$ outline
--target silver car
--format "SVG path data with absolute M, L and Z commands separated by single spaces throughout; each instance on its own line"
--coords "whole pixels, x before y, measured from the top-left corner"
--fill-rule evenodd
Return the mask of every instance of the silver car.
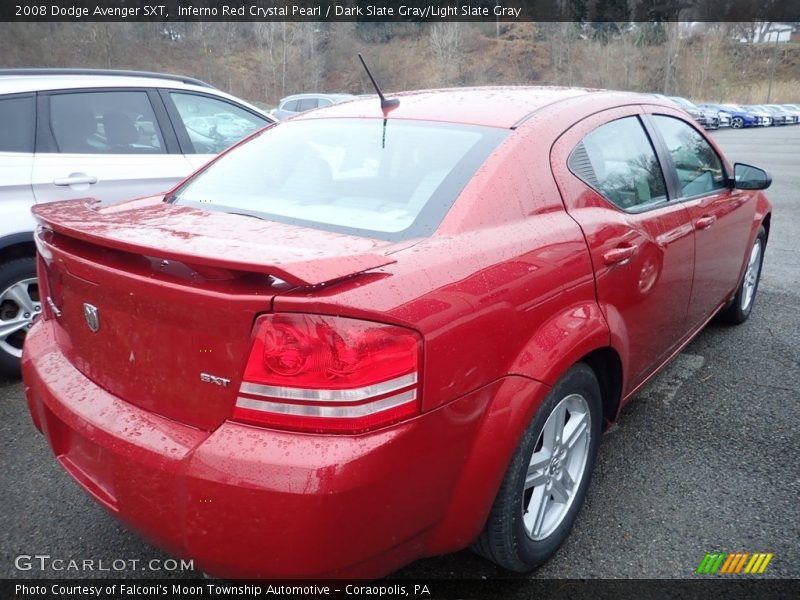
M 0 69 L 0 205 L 3 217 L 0 221 L 0 374 L 16 375 L 25 333 L 42 309 L 35 277 L 34 221 L 30 211 L 33 204 L 88 196 L 107 202 L 163 193 L 240 138 L 273 122 L 263 111 L 196 79 L 152 73 L 75 69 Z M 199 120 L 205 128 L 190 127 Z
M 345 94 L 306 93 L 293 95 L 281 99 L 277 109 L 272 114 L 276 119 L 283 120 L 301 112 L 302 112 L 347 101 L 357 97 L 353 95 Z

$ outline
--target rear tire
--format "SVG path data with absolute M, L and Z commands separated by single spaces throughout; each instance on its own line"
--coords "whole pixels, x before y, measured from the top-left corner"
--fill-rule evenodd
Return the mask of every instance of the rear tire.
M 743 118 L 739 117 L 734 117 L 731 122 L 731 127 L 735 129 L 743 128 L 744 124 Z
M 600 388 L 594 372 L 586 364 L 578 363 L 569 370 L 552 389 L 527 428 L 506 472 L 484 529 L 472 548 L 480 555 L 511 571 L 527 572 L 541 565 L 555 553 L 572 528 L 588 489 L 601 435 L 602 407 Z
M 749 317 L 755 302 L 763 261 L 764 252 L 766 245 L 766 231 L 761 226 L 748 256 L 748 261 L 743 278 L 731 303 L 719 313 L 719 320 L 725 323 L 737 325 L 746 321 Z
M 22 257 L 0 263 L 0 375 L 13 378 L 19 377 L 22 347 L 26 333 L 33 321 L 42 311 L 36 278 L 36 263 L 34 257 Z

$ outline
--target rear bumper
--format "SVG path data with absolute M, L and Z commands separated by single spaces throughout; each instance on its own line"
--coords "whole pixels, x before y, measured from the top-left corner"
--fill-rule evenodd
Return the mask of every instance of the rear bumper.
M 239 578 L 379 577 L 427 553 L 429 541 L 439 533 L 435 546 L 440 549 L 450 546 L 436 527 L 446 517 L 451 530 L 453 493 L 463 479 L 486 410 L 496 395 L 484 389 L 402 424 L 360 436 L 328 436 L 290 433 L 225 422 L 213 432 L 202 431 L 150 413 L 108 393 L 81 374 L 65 359 L 54 342 L 50 324 L 43 320 L 29 332 L 22 362 L 26 393 L 33 420 L 46 437 L 60 463 L 88 493 L 137 532 L 174 555 L 195 559 L 195 566 L 218 577 Z M 464 515 L 451 538 L 462 544 L 478 531 L 489 508 L 484 502 Z M 492 482 L 485 479 L 489 498 L 493 497 Z

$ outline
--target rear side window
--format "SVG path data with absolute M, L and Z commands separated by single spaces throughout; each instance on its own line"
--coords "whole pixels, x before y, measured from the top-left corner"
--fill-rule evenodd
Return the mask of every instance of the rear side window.
M 466 184 L 489 154 L 509 132 L 502 129 L 407 120 L 357 119 L 290 120 L 273 127 L 227 154 L 190 180 L 177 192 L 175 201 L 228 212 L 249 214 L 272 220 L 390 240 L 403 239 L 432 233 Z
M 50 112 L 51 128 L 58 152 L 64 153 L 99 154 L 151 154 L 164 152 L 164 143 L 147 93 L 143 91 L 112 91 L 108 92 L 81 92 L 50 95 Z
M 269 124 L 266 119 L 260 118 L 230 102 L 198 94 L 175 92 L 169 92 L 185 128 L 194 152 L 200 154 L 217 154 L 251 133 Z
M 299 101 L 297 111 L 301 112 L 317 108 L 319 105 L 319 101 L 315 98 L 306 98 Z
M 33 152 L 34 128 L 34 113 L 35 109 L 34 96 L 30 95 L 7 98 L 0 98 L 0 152 L 17 152 L 28 153 Z
M 677 118 L 660 115 L 654 115 L 653 120 L 667 147 L 677 172 L 682 196 L 689 197 L 710 193 L 720 189 L 727 188 L 725 173 L 720 158 L 703 136 L 692 127 Z
M 637 117 L 628 117 L 602 125 L 587 135 L 571 153 L 568 163 L 572 172 L 618 207 L 628 210 L 635 210 L 666 200 L 666 188 L 662 170 L 650 141 Z

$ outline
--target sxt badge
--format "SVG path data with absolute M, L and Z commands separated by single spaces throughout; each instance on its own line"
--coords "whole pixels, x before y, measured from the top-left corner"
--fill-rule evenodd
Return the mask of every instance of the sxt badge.
M 225 378 L 219 377 L 211 374 L 205 373 L 200 373 L 200 381 L 207 383 L 212 383 L 222 387 L 227 387 L 231 380 Z

